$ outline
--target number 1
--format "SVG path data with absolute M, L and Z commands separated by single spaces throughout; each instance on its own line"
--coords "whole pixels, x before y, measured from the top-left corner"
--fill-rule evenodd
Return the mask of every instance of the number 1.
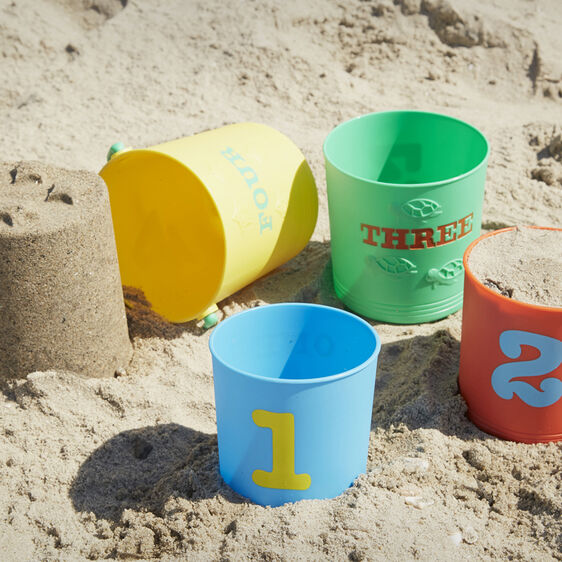
M 276 413 L 263 410 L 253 410 L 252 417 L 254 423 L 260 427 L 270 428 L 272 432 L 272 471 L 255 470 L 252 475 L 252 480 L 259 486 L 267 488 L 302 490 L 308 489 L 311 484 L 311 478 L 309 474 L 295 474 L 295 450 L 294 415 L 290 413 Z

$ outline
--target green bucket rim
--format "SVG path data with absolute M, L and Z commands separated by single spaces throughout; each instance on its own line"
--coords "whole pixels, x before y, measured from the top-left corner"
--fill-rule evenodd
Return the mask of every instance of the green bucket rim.
M 332 166 L 342 173 L 352 178 L 379 186 L 397 188 L 395 187 L 410 188 L 421 188 L 436 187 L 458 181 L 473 174 L 486 164 L 489 156 L 489 143 L 485 135 L 476 127 L 460 119 L 444 114 L 436 112 L 413 110 L 389 110 L 385 111 L 372 112 L 355 117 L 341 123 L 331 130 L 327 136 L 323 144 L 323 151 L 326 161 Z M 384 115 L 387 114 L 411 114 L 428 115 L 441 118 L 455 122 L 474 131 L 484 142 L 485 148 L 485 154 L 477 165 L 460 175 L 442 180 L 432 182 L 418 183 L 393 183 L 383 182 L 358 175 L 342 168 L 334 163 L 334 159 L 330 157 L 327 145 L 334 136 L 336 132 L 349 126 L 359 120 L 367 119 L 377 115 Z

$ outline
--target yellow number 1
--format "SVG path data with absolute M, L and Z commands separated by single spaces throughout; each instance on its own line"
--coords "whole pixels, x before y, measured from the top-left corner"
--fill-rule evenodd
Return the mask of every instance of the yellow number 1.
M 294 416 L 290 413 L 276 413 L 263 410 L 256 410 L 251 414 L 255 425 L 272 429 L 272 471 L 255 470 L 252 475 L 253 482 L 262 487 L 280 489 L 307 490 L 311 484 L 311 478 L 309 474 L 295 474 L 295 451 Z

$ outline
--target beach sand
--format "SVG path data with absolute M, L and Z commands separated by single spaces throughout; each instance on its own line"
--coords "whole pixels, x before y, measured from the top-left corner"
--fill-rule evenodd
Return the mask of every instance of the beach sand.
M 557 230 L 520 227 L 482 239 L 471 251 L 468 261 L 469 268 L 479 281 L 497 293 L 520 302 L 537 305 L 553 307 L 562 307 L 562 230 Z
M 112 142 L 141 148 L 241 120 L 263 122 L 285 133 L 304 151 L 317 181 L 320 199 L 319 220 L 310 244 L 298 257 L 220 304 L 223 316 L 265 303 L 303 301 L 342 307 L 333 292 L 322 141 L 335 125 L 353 116 L 385 109 L 417 109 L 443 112 L 470 122 L 484 132 L 491 146 L 483 215 L 483 230 L 526 224 L 561 227 L 562 188 L 561 135 L 562 131 L 562 11 L 558 0 L 453 0 L 450 5 L 433 0 L 238 2 L 159 0 L 1 0 L 0 5 L 0 123 L 0 153 L 4 161 L 37 160 L 72 169 L 100 170 Z M 209 337 L 195 322 L 173 325 L 153 314 L 138 291 L 126 289 L 127 310 L 134 355 L 124 374 L 110 379 L 86 378 L 63 372 L 36 372 L 21 380 L 0 383 L 0 554 L 2 560 L 162 559 L 167 560 L 562 560 L 562 444 L 525 445 L 500 440 L 478 430 L 466 417 L 466 406 L 457 388 L 461 311 L 438 322 L 409 326 L 374 323 L 383 343 L 377 376 L 367 473 L 340 497 L 331 500 L 307 501 L 272 509 L 250 504 L 227 488 L 219 477 Z

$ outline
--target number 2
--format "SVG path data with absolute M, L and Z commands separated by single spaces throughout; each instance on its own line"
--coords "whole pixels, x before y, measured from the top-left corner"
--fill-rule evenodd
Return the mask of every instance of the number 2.
M 540 384 L 540 391 L 525 381 L 513 381 L 512 379 L 518 377 L 533 377 L 545 375 L 555 370 L 562 361 L 562 342 L 557 339 L 539 334 L 517 330 L 506 330 L 500 335 L 499 342 L 501 351 L 508 357 L 516 359 L 522 354 L 521 345 L 528 345 L 534 347 L 540 351 L 540 356 L 533 360 L 504 363 L 494 370 L 491 377 L 491 383 L 494 390 L 499 397 L 508 400 L 515 394 L 527 405 L 538 408 L 550 406 L 556 403 L 562 396 L 562 380 L 552 377 L 544 379 Z

